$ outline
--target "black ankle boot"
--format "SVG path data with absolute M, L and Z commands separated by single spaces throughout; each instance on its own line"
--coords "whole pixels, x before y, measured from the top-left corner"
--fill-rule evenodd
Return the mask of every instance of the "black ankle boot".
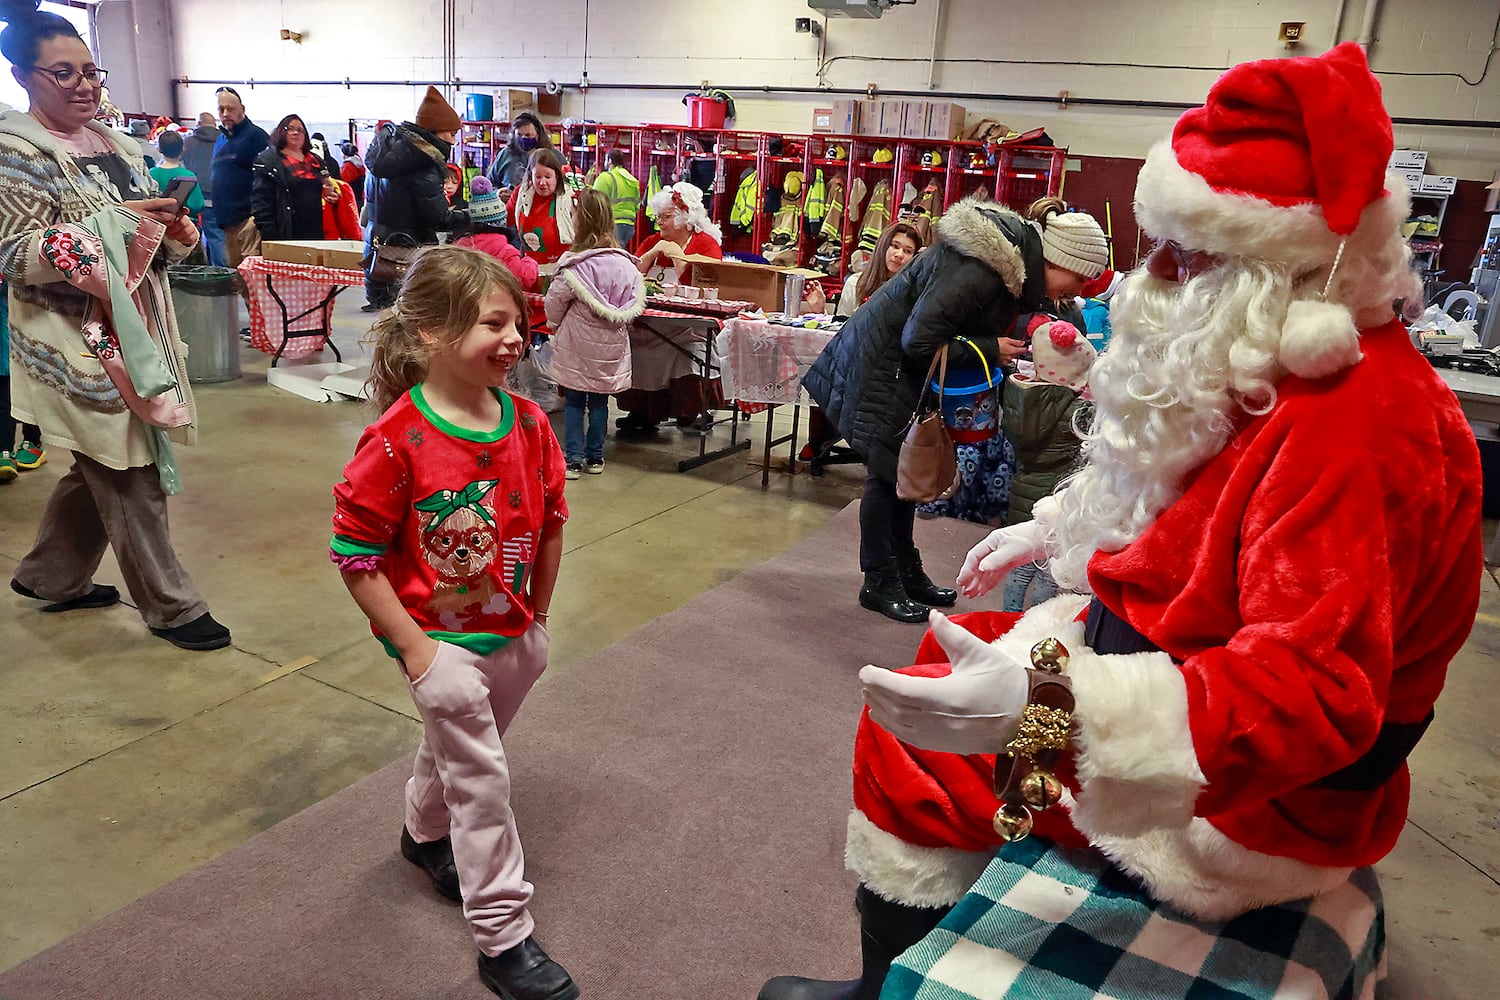
M 859 594 L 859 603 L 867 609 L 876 611 L 896 621 L 907 623 L 921 623 L 927 620 L 930 608 L 911 599 L 902 583 L 901 576 L 894 560 L 881 569 L 864 573 L 864 585 Z
M 897 557 L 901 580 L 906 591 L 911 600 L 933 607 L 948 608 L 955 604 L 958 596 L 957 591 L 953 589 L 937 587 L 924 571 L 919 550 L 914 548 L 908 552 Z
M 925 937 L 949 911 L 950 907 L 926 908 L 908 906 L 883 899 L 862 885 L 857 890 L 856 904 L 861 916 L 862 971 L 860 979 L 851 981 L 822 981 L 790 976 L 777 977 L 764 984 L 757 1000 L 877 1000 L 892 963 L 899 954 Z

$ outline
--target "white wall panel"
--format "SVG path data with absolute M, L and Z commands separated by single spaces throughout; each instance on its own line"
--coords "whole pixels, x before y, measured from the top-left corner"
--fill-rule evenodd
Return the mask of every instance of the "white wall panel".
M 457 6 L 457 76 L 534 85 L 551 78 L 577 85 L 585 69 L 594 84 L 658 84 L 683 88 L 675 92 L 567 91 L 563 113 L 619 121 L 685 121 L 681 93 L 705 79 L 737 90 L 740 126 L 805 130 L 817 98 L 757 93 L 751 87 L 817 87 L 818 41 L 793 31 L 793 19 L 812 14 L 800 0 L 460 0 Z M 1026 65 L 940 62 L 932 78 L 939 89 L 988 94 L 1050 96 L 1067 89 L 1074 97 L 1200 102 L 1220 68 L 1235 62 L 1286 55 L 1275 34 L 1281 20 L 1306 21 L 1304 53 L 1319 52 L 1333 35 L 1337 0 L 1072 0 L 1064 4 L 1015 0 L 945 0 L 937 49 L 940 59 L 1019 60 Z M 306 0 L 286 5 L 286 27 L 305 33 L 301 46 L 280 40 L 281 3 L 212 0 L 134 0 L 170 6 L 174 47 L 172 75 L 208 79 L 331 79 L 409 80 L 442 74 L 441 2 Z M 1381 5 L 1372 60 L 1377 70 L 1480 77 L 1500 9 L 1495 0 L 1385 0 Z M 874 21 L 832 19 L 827 23 L 825 83 L 836 88 L 927 89 L 936 0 L 921 0 Z M 1169 130 L 1176 113 L 971 99 L 959 103 L 1020 128 L 1044 124 L 1056 140 L 1083 154 L 1139 156 Z M 334 88 L 257 86 L 248 98 L 253 116 L 264 122 L 294 108 L 313 121 L 332 122 L 348 117 L 407 117 L 420 97 L 421 87 Z M 1500 58 L 1479 87 L 1449 75 L 1382 77 L 1388 103 L 1395 116 L 1500 120 Z M 1398 126 L 1398 142 L 1431 150 L 1431 170 L 1487 180 L 1500 164 L 1500 141 L 1491 130 Z M 1339 38 L 1355 38 L 1367 0 L 1348 0 Z M 179 105 L 184 113 L 212 105 L 212 87 L 193 87 Z M 1125 66 L 1068 66 L 1048 62 L 1129 63 Z M 1153 69 L 1144 63 L 1209 69 Z M 878 63 L 852 56 L 914 60 Z

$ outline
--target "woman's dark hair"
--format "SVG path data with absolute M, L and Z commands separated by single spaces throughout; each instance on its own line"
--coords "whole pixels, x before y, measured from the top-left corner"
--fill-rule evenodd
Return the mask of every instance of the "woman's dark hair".
M 59 15 L 38 10 L 40 0 L 0 0 L 0 19 L 9 24 L 0 35 L 0 52 L 14 66 L 30 69 L 35 64 L 41 43 L 56 36 L 68 36 L 83 40 L 72 23 Z
M 303 145 L 303 152 L 308 155 L 312 155 L 311 137 L 307 133 L 305 121 L 296 114 L 289 114 L 282 119 L 269 136 L 272 147 L 279 151 L 283 150 L 288 140 L 287 130 L 291 122 L 296 122 L 302 126 L 304 136 Z
M 554 148 L 550 135 L 538 116 L 532 112 L 526 111 L 517 115 L 512 122 L 511 135 L 513 139 L 522 125 L 530 124 L 537 133 L 538 148 Z
M 868 264 L 856 284 L 855 292 L 857 303 L 864 303 L 893 275 L 886 264 L 886 254 L 894 238 L 899 234 L 911 239 L 919 252 L 924 246 L 923 237 L 916 228 L 906 223 L 895 223 L 887 228 L 877 240 Z

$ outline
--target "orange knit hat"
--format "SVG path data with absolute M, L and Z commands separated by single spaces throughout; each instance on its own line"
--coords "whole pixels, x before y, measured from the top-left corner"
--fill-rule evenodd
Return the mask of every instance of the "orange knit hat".
M 452 108 L 435 87 L 429 85 L 413 120 L 418 127 L 434 133 L 447 132 L 456 132 L 463 122 L 457 112 Z

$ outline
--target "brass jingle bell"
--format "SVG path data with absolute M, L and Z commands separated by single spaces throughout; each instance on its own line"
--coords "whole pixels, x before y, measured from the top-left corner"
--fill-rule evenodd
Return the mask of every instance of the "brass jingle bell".
M 1021 781 L 1020 791 L 1027 804 L 1039 810 L 1045 809 L 1061 800 L 1063 789 L 1061 782 L 1050 772 L 1039 768 L 1026 775 Z
M 1033 668 L 1052 674 L 1060 674 L 1065 671 L 1070 661 L 1070 655 L 1066 647 L 1055 637 L 1048 637 L 1036 643 L 1030 650 L 1030 660 Z
M 992 818 L 992 826 L 999 837 L 1007 843 L 1022 840 L 1032 832 L 1033 821 L 1030 812 L 1020 804 L 1004 803 Z

